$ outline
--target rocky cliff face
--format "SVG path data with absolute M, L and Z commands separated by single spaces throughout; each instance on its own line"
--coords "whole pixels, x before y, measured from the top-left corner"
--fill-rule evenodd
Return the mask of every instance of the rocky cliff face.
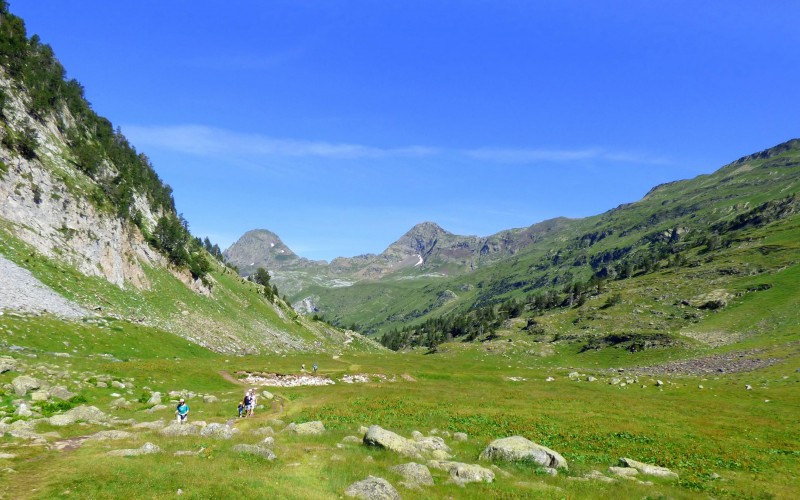
M 100 210 L 86 198 L 92 187 L 91 182 L 74 168 L 66 138 L 53 119 L 36 120 L 27 113 L 25 104 L 26 94 L 16 88 L 0 69 L 0 87 L 7 97 L 2 109 L 6 126 L 1 133 L 7 134 L 27 128 L 35 134 L 38 144 L 35 158 L 28 159 L 0 143 L 0 158 L 4 166 L 0 171 L 0 217 L 4 226 L 17 237 L 33 246 L 49 258 L 64 260 L 88 276 L 100 276 L 121 287 L 148 288 L 148 281 L 142 265 L 159 266 L 166 265 L 164 258 L 148 246 L 138 228 L 129 223 Z M 145 220 L 155 220 L 158 214 L 153 214 L 141 197 L 136 196 L 136 205 Z M 62 112 L 62 121 L 69 122 L 73 120 L 66 108 Z

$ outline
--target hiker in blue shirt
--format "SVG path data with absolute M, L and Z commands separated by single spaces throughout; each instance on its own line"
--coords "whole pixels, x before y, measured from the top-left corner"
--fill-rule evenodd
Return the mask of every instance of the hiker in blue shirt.
M 176 409 L 177 419 L 179 422 L 183 423 L 188 420 L 189 406 L 185 402 L 184 398 L 181 398 L 178 405 Z

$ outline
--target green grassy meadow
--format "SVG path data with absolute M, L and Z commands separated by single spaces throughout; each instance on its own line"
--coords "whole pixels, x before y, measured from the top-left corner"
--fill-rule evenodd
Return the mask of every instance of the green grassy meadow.
M 76 449 L 59 451 L 49 445 L 61 440 L 89 435 L 107 427 L 83 424 L 59 428 L 38 423 L 37 432 L 56 431 L 61 437 L 47 437 L 48 445 L 36 446 L 7 435 L 0 439 L 0 452 L 16 454 L 14 459 L 0 459 L 0 498 L 168 498 L 181 489 L 186 498 L 221 498 L 249 489 L 256 498 L 339 498 L 349 484 L 375 474 L 395 484 L 404 498 L 645 498 L 729 497 L 734 498 L 793 498 L 798 492 L 800 426 L 796 419 L 800 405 L 800 344 L 795 333 L 759 355 L 780 357 L 780 362 L 757 371 L 704 377 L 638 375 L 637 382 L 624 386 L 608 384 L 609 376 L 634 377 L 629 371 L 620 373 L 616 368 L 667 360 L 687 353 L 676 350 L 649 359 L 612 349 L 580 354 L 572 344 L 556 344 L 545 357 L 522 335 L 509 330 L 503 338 L 480 344 L 453 343 L 440 346 L 439 352 L 323 354 L 236 357 L 214 354 L 173 335 L 111 318 L 68 323 L 39 316 L 0 315 L 0 354 L 11 355 L 30 373 L 67 370 L 66 386 L 81 382 L 80 395 L 90 404 L 119 418 L 141 422 L 173 418 L 172 406 L 151 414 L 143 412 L 151 405 L 139 402 L 141 394 L 186 390 L 218 397 L 219 401 L 206 404 L 199 398 L 190 399 L 191 418 L 212 423 L 233 419 L 244 387 L 229 382 L 219 373 L 243 370 L 298 374 L 302 364 L 320 363 L 320 374 L 337 379 L 346 374 L 383 374 L 386 380 L 373 377 L 369 383 L 317 387 L 267 388 L 277 397 L 254 417 L 235 421 L 239 433 L 230 441 L 198 436 L 164 437 L 155 431 L 139 430 L 131 440 L 86 442 Z M 447 473 L 431 469 L 437 485 L 414 490 L 397 486 L 402 479 L 387 467 L 410 461 L 392 452 L 339 442 L 373 423 L 408 437 L 412 431 L 469 434 L 466 443 L 445 436 L 456 461 L 475 463 L 482 449 L 493 439 L 519 434 L 562 453 L 570 470 L 553 478 L 530 466 L 501 464 L 494 484 L 447 485 Z M 671 468 L 681 476 L 677 481 L 653 479 L 653 486 L 622 480 L 609 484 L 578 479 L 592 470 L 604 472 L 622 456 Z M 252 430 L 273 425 L 277 460 L 271 461 L 231 451 L 234 444 L 260 442 Z M 136 402 L 128 409 L 109 410 L 115 389 L 95 387 L 95 380 L 119 380 L 133 385 L 127 398 Z M 322 420 L 327 430 L 323 436 L 306 437 L 283 434 L 274 418 L 286 423 Z M 111 449 L 139 447 L 149 441 L 163 448 L 160 454 L 135 457 L 109 457 L 104 454 Z M 16 396 L 6 388 L 1 399 L 7 412 Z M 0 375 L 0 388 L 20 374 L 11 370 Z M 173 456 L 174 451 L 202 449 L 198 456 Z M 577 381 L 567 377 L 574 370 L 582 374 Z

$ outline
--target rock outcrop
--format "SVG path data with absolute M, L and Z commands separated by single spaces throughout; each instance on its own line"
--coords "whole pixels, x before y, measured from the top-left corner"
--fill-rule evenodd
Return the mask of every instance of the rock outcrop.
M 500 439 L 491 442 L 480 455 L 480 460 L 496 461 L 519 462 L 530 462 L 543 467 L 558 469 L 559 468 L 567 468 L 567 462 L 560 454 L 544 446 L 540 445 L 520 436 L 514 436 L 506 438 Z

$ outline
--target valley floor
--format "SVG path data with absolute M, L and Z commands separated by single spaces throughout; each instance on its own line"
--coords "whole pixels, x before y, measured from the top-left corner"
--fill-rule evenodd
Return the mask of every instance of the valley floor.
M 775 360 L 755 371 L 685 375 L 636 371 L 634 359 L 624 364 L 573 355 L 567 346 L 555 345 L 549 357 L 508 348 L 508 341 L 475 346 L 443 345 L 436 354 L 408 353 L 242 357 L 215 356 L 171 335 L 131 330 L 133 326 L 120 323 L 70 325 L 42 317 L 0 315 L 0 386 L 2 390 L 0 454 L 0 498 L 166 498 L 181 494 L 187 498 L 219 498 L 245 494 L 253 498 L 340 498 L 349 486 L 370 476 L 385 478 L 405 498 L 553 498 L 710 497 L 787 498 L 798 497 L 800 381 L 798 345 L 790 343 L 746 357 Z M 369 425 L 376 425 L 410 439 L 437 436 L 450 449 L 451 461 L 477 465 L 492 472 L 493 481 L 462 484 L 447 471 L 437 469 L 429 454 L 414 459 L 360 442 Z M 554 475 L 532 464 L 481 461 L 477 457 L 492 440 L 519 435 L 561 453 L 569 465 Z M 312 376 L 312 363 L 320 365 L 317 375 L 336 382 L 326 386 L 258 387 L 260 401 L 254 417 L 237 419 L 237 405 L 247 384 L 238 372 Z M 627 480 L 609 471 L 624 457 L 671 469 L 679 479 L 638 476 Z M 435 485 L 414 487 L 391 467 L 414 461 L 429 467 Z M 191 425 L 174 428 L 174 402 L 181 396 L 188 398 Z M 321 421 L 325 431 L 318 435 L 297 434 L 298 424 Z M 20 376 L 33 378 L 41 387 L 18 390 Z M 117 450 L 155 451 L 138 456 L 116 456 Z M 61 387 L 73 395 L 65 401 L 55 397 Z M 135 339 L 139 355 L 132 355 L 128 345 Z M 23 404 L 31 413 L 18 411 Z

